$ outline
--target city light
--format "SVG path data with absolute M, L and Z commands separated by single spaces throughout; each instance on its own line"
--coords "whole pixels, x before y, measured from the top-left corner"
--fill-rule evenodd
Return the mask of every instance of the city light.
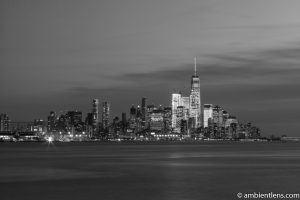
M 124 111 L 120 120 L 118 116 L 111 118 L 111 103 L 106 101 L 102 102 L 102 107 L 99 107 L 100 103 L 99 99 L 93 99 L 91 103 L 91 112 L 87 113 L 85 120 L 83 119 L 82 112 L 77 110 L 62 111 L 58 113 L 51 111 L 46 120 L 38 119 L 24 127 L 30 127 L 29 132 L 26 128 L 11 135 L 9 126 L 11 122 L 7 114 L 0 114 L 1 130 L 5 131 L 1 140 L 9 141 L 15 138 L 19 141 L 46 141 L 50 145 L 54 140 L 63 142 L 70 141 L 108 141 L 139 140 L 143 141 L 148 140 L 182 140 L 205 140 L 209 139 L 218 140 L 231 140 L 260 139 L 260 129 L 254 126 L 250 123 L 243 124 L 239 122 L 238 118 L 232 115 L 220 106 L 211 104 L 202 104 L 201 100 L 200 77 L 197 72 L 197 64 L 195 59 L 194 72 L 191 76 L 190 89 L 186 95 L 178 91 L 172 93 L 169 106 L 149 104 L 144 96 L 142 99 L 141 104 L 133 105 L 129 108 L 129 116 L 127 119 Z M 101 111 L 102 116 L 98 115 Z M 51 136 L 45 136 L 51 133 Z M 101 116 L 103 120 L 100 122 Z
M 52 144 L 54 140 L 53 137 L 49 136 L 47 139 L 48 144 Z

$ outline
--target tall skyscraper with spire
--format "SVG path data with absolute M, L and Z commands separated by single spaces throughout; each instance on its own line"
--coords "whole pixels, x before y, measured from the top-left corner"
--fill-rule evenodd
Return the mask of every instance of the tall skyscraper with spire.
M 199 128 L 202 124 L 202 108 L 201 103 L 200 84 L 200 78 L 197 74 L 197 67 L 196 56 L 194 59 L 194 75 L 192 76 L 191 83 L 191 90 L 190 97 L 189 112 L 190 128 Z
M 178 133 L 182 133 L 182 129 L 183 133 L 189 134 L 190 129 L 195 129 L 201 127 L 203 123 L 202 122 L 202 110 L 200 90 L 200 79 L 198 75 L 197 74 L 197 66 L 196 59 L 195 57 L 194 70 L 194 75 L 192 76 L 191 83 L 191 91 L 189 96 L 187 97 L 182 96 L 181 93 L 177 92 L 172 94 L 172 122 L 171 126 L 173 131 Z M 187 130 L 183 129 L 182 128 L 182 127 L 185 123 L 187 127 Z

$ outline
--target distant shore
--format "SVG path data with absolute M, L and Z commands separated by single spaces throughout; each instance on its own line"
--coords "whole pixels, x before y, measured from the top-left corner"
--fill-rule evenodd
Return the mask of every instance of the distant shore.
M 121 144 L 134 144 L 138 145 L 143 144 L 199 144 L 220 143 L 285 143 L 289 142 L 296 143 L 300 142 L 300 141 L 292 140 L 197 140 L 177 141 L 169 141 L 165 140 L 157 141 L 142 141 L 127 140 L 123 141 L 72 141 L 68 142 L 54 141 L 49 143 L 48 141 L 20 141 L 22 142 L 16 141 L 18 142 L 10 141 L 0 141 L 0 144 L 6 143 L 7 144 L 13 143 L 18 144 L 28 144 L 39 143 L 43 143 L 51 145 L 60 144 L 103 144 L 107 145 L 112 144 L 110 145 Z

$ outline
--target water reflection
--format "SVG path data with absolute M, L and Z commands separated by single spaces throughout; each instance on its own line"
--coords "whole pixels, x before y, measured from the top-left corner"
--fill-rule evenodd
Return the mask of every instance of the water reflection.
M 115 145 L 93 144 L 81 144 L 69 143 L 67 144 L 57 144 L 52 147 L 41 144 L 1 144 L 0 186 L 3 199 L 17 199 L 25 197 L 31 199 L 40 199 L 42 194 L 44 199 L 91 199 L 95 198 L 106 199 L 235 199 L 236 192 L 298 192 L 298 178 L 300 174 L 300 149 L 298 143 L 277 143 L 271 144 L 249 143 L 211 143 L 172 145 L 137 145 L 121 144 Z M 43 195 L 44 190 L 48 191 L 47 196 Z

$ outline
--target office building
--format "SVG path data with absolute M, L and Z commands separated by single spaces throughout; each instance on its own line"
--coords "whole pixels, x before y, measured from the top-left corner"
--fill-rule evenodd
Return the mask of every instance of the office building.
M 179 93 L 173 93 L 172 96 L 172 127 L 173 129 L 177 127 L 176 125 L 177 123 L 177 110 L 180 105 L 181 107 L 181 94 Z
M 193 77 L 192 75 L 191 84 L 190 102 L 189 107 L 189 116 L 191 123 L 191 128 L 199 128 L 201 125 L 202 127 L 202 110 L 201 105 L 200 86 L 200 78 L 197 74 L 197 70 L 196 57 L 195 59 L 195 69 Z
M 146 127 L 145 126 L 146 122 L 146 115 L 147 117 L 146 113 L 147 111 L 146 98 L 143 97 L 142 100 L 142 109 L 141 107 L 142 111 L 142 126 Z
M 172 108 L 170 107 L 165 107 L 164 110 L 164 116 L 163 114 L 164 122 L 164 128 L 166 131 L 170 131 L 172 127 L 171 128 L 172 124 Z
M 132 107 L 130 109 L 130 119 L 135 119 L 136 117 L 137 111 L 134 105 L 132 105 Z
M 213 109 L 213 123 L 218 127 L 219 127 L 223 126 L 224 122 L 223 124 L 223 111 L 222 107 L 218 106 L 214 106 Z
M 209 122 L 213 117 L 213 105 L 211 104 L 204 104 L 203 109 L 203 124 L 204 128 L 207 128 L 209 126 Z
M 142 119 L 142 111 L 140 105 L 138 105 L 137 108 L 136 113 L 136 117 L 140 119 Z
M 47 130 L 50 131 L 56 131 L 56 124 L 57 126 L 56 122 L 57 123 L 56 119 L 57 117 L 55 112 L 53 111 L 51 111 L 49 116 L 48 117 L 47 126 Z
M 153 110 L 150 114 L 150 129 L 153 130 L 162 131 L 164 127 L 164 120 L 163 116 L 164 116 L 163 110 L 162 110 L 156 109 L 158 110 Z
M 0 131 L 10 131 L 10 121 L 9 117 L 6 113 L 2 113 L 1 115 L 0 113 Z
M 103 129 L 106 130 L 107 130 L 109 126 L 110 112 L 110 104 L 107 102 L 103 102 L 102 107 L 102 121 Z
M 93 108 L 92 110 L 93 118 L 93 129 L 96 130 L 98 126 L 99 122 L 99 99 L 93 99 L 93 106 L 92 104 Z
M 68 111 L 67 114 L 66 114 L 69 125 L 69 126 L 73 126 L 75 127 L 79 126 L 82 122 L 82 112 L 80 111 Z

